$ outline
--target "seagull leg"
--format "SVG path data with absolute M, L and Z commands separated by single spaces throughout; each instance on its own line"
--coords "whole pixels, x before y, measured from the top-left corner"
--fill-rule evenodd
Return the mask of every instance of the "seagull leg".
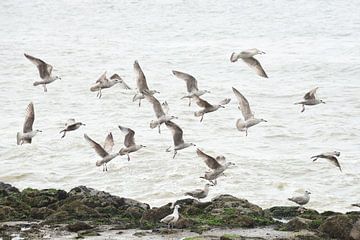
M 103 166 L 103 173 L 105 170 L 105 163 Z
M 139 99 L 139 108 L 141 105 L 141 99 Z
M 170 152 L 171 146 L 167 148 L 166 151 L 166 152 Z
M 245 132 L 246 130 L 246 136 L 248 136 L 248 129 L 246 128 Z
M 189 98 L 189 102 L 188 106 L 191 106 L 191 98 Z
M 173 159 L 174 159 L 177 153 L 177 151 L 175 149 L 174 152 Z
M 100 90 L 98 90 L 96 97 L 99 97 Z
M 204 117 L 204 114 L 202 114 L 200 121 L 201 123 Z
M 102 92 L 100 87 L 99 94 L 100 92 L 99 96 L 99 100 L 102 96 Z
M 127 155 L 128 157 L 128 161 L 130 161 L 130 157 L 128 153 Z
M 44 92 L 47 92 L 47 89 L 46 84 L 43 84 Z
M 305 105 L 303 103 L 301 112 L 304 112 L 305 110 Z
M 158 131 L 160 135 L 161 134 L 160 125 L 159 123 L 158 127 Z

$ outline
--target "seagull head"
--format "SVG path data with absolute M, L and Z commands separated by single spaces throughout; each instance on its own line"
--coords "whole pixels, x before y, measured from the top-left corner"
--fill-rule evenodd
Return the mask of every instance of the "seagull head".
M 85 124 L 81 122 L 80 121 L 80 125 L 85 126 L 87 125 Z
M 320 100 L 320 103 L 326 104 L 327 103 L 322 100 Z
M 206 188 L 210 187 L 215 186 L 215 185 L 208 183 L 206 183 L 205 186 Z
M 42 132 L 42 130 L 37 129 L 36 132 Z
M 254 51 L 255 49 L 256 54 L 267 54 L 265 52 L 255 48 Z
M 268 121 L 264 119 L 260 119 L 261 122 L 268 122 Z
M 305 193 L 306 195 L 310 195 L 312 193 L 306 190 Z
M 140 145 L 141 148 L 146 147 L 145 145 Z
M 57 79 L 61 80 L 61 77 L 57 76 L 55 76 L 55 79 Z

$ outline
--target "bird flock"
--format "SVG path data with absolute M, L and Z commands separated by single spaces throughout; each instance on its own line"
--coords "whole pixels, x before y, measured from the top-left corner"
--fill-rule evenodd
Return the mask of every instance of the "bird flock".
M 158 128 L 158 133 L 161 134 L 161 126 L 164 124 L 171 131 L 173 140 L 173 146 L 168 147 L 165 152 L 173 152 L 172 158 L 175 158 L 179 151 L 197 145 L 184 141 L 182 128 L 173 121 L 179 118 L 169 114 L 169 106 L 167 102 L 160 103 L 155 95 L 160 93 L 157 90 L 149 88 L 145 75 L 136 59 L 133 65 L 137 88 L 132 100 L 134 102 L 138 101 L 138 106 L 141 107 L 141 102 L 144 98 L 152 105 L 155 115 L 155 119 L 150 122 L 149 126 L 151 129 Z M 83 134 L 85 139 L 101 159 L 95 162 L 97 167 L 103 166 L 103 171 L 107 171 L 107 163 L 118 156 L 126 155 L 129 162 L 130 160 L 130 153 L 138 151 L 146 146 L 141 144 L 136 144 L 135 139 L 135 131 L 128 127 L 118 125 L 120 131 L 125 134 L 124 141 L 124 146 L 117 152 L 112 152 L 114 141 L 111 131 L 106 137 L 103 146 L 91 138 L 87 134 Z M 181 71 L 173 70 L 172 72 L 175 77 L 186 82 L 187 93 L 181 99 L 188 99 L 188 105 L 194 102 L 198 105 L 200 109 L 194 113 L 194 117 L 199 117 L 202 123 L 206 114 L 222 109 L 232 100 L 230 98 L 226 98 L 216 103 L 210 103 L 203 98 L 204 95 L 210 93 L 210 91 L 198 87 L 198 82 L 196 78 L 189 74 Z M 197 156 L 202 159 L 209 169 L 200 177 L 210 182 L 205 185 L 204 189 L 198 189 L 184 193 L 198 200 L 208 197 L 209 187 L 216 186 L 217 180 L 220 176 L 224 176 L 224 171 L 235 164 L 231 162 L 227 162 L 224 156 L 218 156 L 214 157 L 209 155 L 199 148 L 196 151 Z M 251 109 L 248 101 L 242 93 L 233 87 L 232 90 L 238 102 L 238 109 L 242 112 L 243 119 L 238 119 L 235 125 L 238 130 L 248 135 L 248 129 L 262 122 L 267 122 L 267 120 L 255 117 Z M 258 60 L 253 56 L 265 54 L 266 53 L 255 48 L 236 53 L 232 53 L 230 57 L 230 62 L 234 63 L 241 59 L 262 78 L 269 78 Z M 17 133 L 17 144 L 21 145 L 25 143 L 31 144 L 32 140 L 41 130 L 33 129 L 35 117 L 34 103 L 30 102 L 26 109 L 25 120 L 23 127 L 23 131 Z M 49 64 L 38 58 L 32 56 L 25 53 L 24 56 L 36 66 L 39 72 L 40 80 L 33 83 L 34 86 L 41 85 L 46 93 L 47 91 L 47 85 L 61 78 L 52 74 L 53 67 Z M 97 92 L 96 97 L 101 98 L 103 90 L 114 86 L 118 84 L 124 89 L 131 89 L 119 75 L 115 73 L 108 79 L 105 71 L 90 89 L 91 92 Z M 293 104 L 302 105 L 301 113 L 305 111 L 305 106 L 314 106 L 325 102 L 317 98 L 316 94 L 318 86 L 305 94 L 302 101 Z M 331 162 L 342 171 L 338 158 L 341 152 L 334 151 L 319 154 L 311 157 L 314 162 L 318 159 L 325 159 Z M 63 139 L 68 132 L 76 130 L 86 125 L 73 119 L 68 119 L 60 133 Z M 175 205 L 173 213 L 165 217 L 160 221 L 172 226 L 179 218 L 178 210 L 181 206 Z M 303 196 L 292 197 L 288 199 L 302 206 L 308 203 L 310 199 L 310 191 L 305 191 Z M 360 206 L 360 204 L 353 204 L 353 206 Z

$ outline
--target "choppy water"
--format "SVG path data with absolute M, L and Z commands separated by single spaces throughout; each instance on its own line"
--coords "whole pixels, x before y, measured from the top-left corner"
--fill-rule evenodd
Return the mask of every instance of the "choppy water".
M 0 1 L 0 96 L 1 102 L 0 119 L 0 179 L 21 188 L 29 187 L 44 188 L 54 187 L 68 189 L 78 185 L 86 185 L 156 205 L 160 205 L 182 197 L 184 191 L 204 186 L 200 177 L 206 168 L 192 148 L 181 151 L 174 161 L 164 150 L 173 143 L 170 132 L 164 125 L 161 136 L 148 125 L 154 117 L 150 104 L 145 101 L 141 108 L 131 101 L 133 94 L 116 87 L 102 92 L 104 97 L 100 100 L 88 89 L 105 70 L 110 74 L 117 71 L 133 88 L 135 84 L 132 63 L 137 58 L 147 77 L 150 88 L 160 90 L 159 101 L 167 100 L 172 114 L 181 117 L 176 122 L 183 128 L 185 140 L 193 142 L 210 154 L 222 154 L 237 164 L 236 168 L 230 169 L 210 193 L 209 198 L 226 192 L 266 207 L 283 204 L 293 205 L 286 198 L 307 188 L 314 194 L 308 206 L 320 210 L 330 209 L 347 212 L 351 203 L 360 201 L 360 142 L 360 26 L 360 1 L 284 1 L 158 1 L 57 1 L 45 3 L 41 1 Z M 136 141 L 148 147 L 132 155 L 132 160 L 128 163 L 125 156 L 108 163 L 109 171 L 105 173 L 94 165 L 98 158 L 83 137 L 84 132 L 101 143 L 109 131 L 113 132 L 117 150 L 122 146 L 123 135 L 117 127 L 120 123 L 136 130 Z M 172 76 L 171 69 L 189 72 L 198 79 L 200 88 L 211 90 L 211 94 L 204 96 L 210 103 L 230 96 L 233 101 L 225 108 L 205 116 L 203 124 L 192 115 L 198 106 L 187 107 L 187 100 L 180 100 L 186 91 L 184 82 Z M 231 89 L 232 85 L 240 90 L 248 99 L 256 115 L 270 121 L 250 129 L 248 138 L 235 129 L 235 120 L 241 116 Z M 33 87 L 32 82 L 38 78 L 37 69 L 23 56 L 24 52 L 40 57 L 54 66 L 56 72 L 63 79 L 49 85 L 47 94 L 40 87 Z M 256 47 L 268 53 L 258 57 L 270 78 L 265 80 L 257 76 L 243 62 L 229 63 L 231 51 Z M 16 132 L 22 128 L 25 108 L 30 101 L 34 102 L 36 114 L 34 127 L 43 130 L 30 145 L 16 146 Z M 319 85 L 319 97 L 328 103 L 309 108 L 303 113 L 293 103 L 302 99 L 303 93 Z M 309 156 L 331 150 L 341 151 L 342 173 L 326 161 L 311 162 Z M 59 132 L 64 122 L 73 117 L 87 125 L 61 139 Z

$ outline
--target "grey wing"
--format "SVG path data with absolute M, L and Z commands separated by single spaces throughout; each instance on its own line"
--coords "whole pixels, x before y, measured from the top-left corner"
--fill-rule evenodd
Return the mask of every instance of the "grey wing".
M 183 132 L 181 128 L 178 125 L 171 121 L 167 121 L 169 122 L 165 122 L 166 126 L 171 130 L 173 137 L 174 145 L 176 146 L 181 144 L 184 143 L 183 136 Z
M 168 223 L 174 220 L 175 217 L 171 214 L 172 215 L 169 215 L 160 220 L 160 222 Z
M 120 86 L 124 89 L 131 89 L 119 75 L 115 73 L 116 74 L 114 74 L 109 78 L 112 80 L 116 79 L 120 81 L 119 82 Z
M 124 89 L 130 90 L 131 89 L 126 83 L 124 80 L 121 80 L 119 84 L 120 84 L 120 86 Z
M 108 81 L 107 77 L 106 79 L 106 72 L 107 74 L 106 70 L 99 78 L 96 82 L 97 83 L 103 83 Z
M 197 154 L 197 155 L 203 159 L 208 167 L 212 169 L 216 169 L 222 166 L 222 165 L 217 162 L 214 158 L 206 154 L 199 149 L 198 148 L 196 152 Z
M 239 106 L 243 116 L 244 116 L 245 120 L 247 120 L 254 117 L 254 116 L 250 108 L 249 103 L 245 97 L 236 89 L 233 87 L 232 89 L 239 103 Z
M 195 95 L 191 98 L 193 98 L 198 106 L 203 108 L 207 108 L 212 107 L 212 105 L 206 101 Z
M 197 82 L 197 81 L 192 75 L 185 73 L 173 70 L 173 74 L 177 77 L 184 80 L 185 81 L 187 86 L 187 90 L 189 93 L 193 92 L 198 91 Z
M 169 107 L 167 101 L 166 101 L 161 104 L 163 109 L 166 114 L 168 114 L 169 110 Z
M 331 164 L 332 163 L 340 169 L 341 172 L 342 170 L 340 164 L 338 160 L 335 156 L 327 156 L 327 159 L 330 160 Z
M 25 119 L 25 121 L 23 127 L 23 131 L 24 133 L 31 132 L 35 116 L 34 111 L 34 106 L 32 102 L 28 105 L 28 106 L 26 110 Z
M 222 106 L 227 104 L 232 100 L 229 98 L 227 98 L 219 102 L 219 105 L 223 105 Z
M 53 67 L 42 60 L 38 58 L 36 58 L 32 56 L 25 53 L 24 52 L 24 56 L 28 59 L 34 64 L 36 65 L 39 71 L 40 76 L 42 79 L 51 75 L 51 74 Z
M 161 118 L 160 117 L 165 115 L 165 114 L 161 105 L 159 101 L 152 95 L 148 94 L 144 94 L 145 98 L 151 103 L 152 103 L 153 107 L 153 109 L 157 118 Z
M 113 136 L 111 132 L 107 135 L 107 136 L 104 143 L 104 147 L 105 151 L 107 151 L 109 153 L 112 151 L 114 144 Z
M 289 198 L 289 200 L 299 204 L 303 204 L 307 202 L 306 201 L 305 198 L 301 196 L 299 196 L 295 197 Z
M 91 147 L 95 150 L 97 154 L 103 158 L 107 156 L 108 154 L 103 148 L 100 144 L 97 143 L 88 136 L 89 135 L 84 134 L 84 138 L 88 141 Z
M 71 125 L 75 123 L 75 119 L 73 118 L 70 119 L 69 118 L 65 124 L 65 126 L 67 126 Z
M 250 58 L 242 58 L 243 61 L 254 70 L 255 70 L 258 75 L 262 77 L 268 78 L 268 77 L 261 65 L 259 61 L 253 57 L 248 57 Z
M 124 127 L 123 127 L 119 125 L 118 127 L 119 127 L 122 132 L 126 134 L 125 136 L 124 143 L 125 146 L 128 147 L 135 145 L 135 141 L 134 137 L 135 133 L 132 129 Z
M 318 88 L 317 86 L 316 88 L 315 88 L 308 92 L 304 95 L 304 99 L 307 100 L 315 99 L 316 98 L 315 95 Z
M 230 60 L 231 62 L 235 62 L 239 59 L 239 55 L 234 52 L 231 54 Z
M 149 90 L 146 80 L 146 78 L 137 60 L 134 63 L 134 69 L 136 76 L 136 81 L 139 92 L 143 93 L 144 91 Z

